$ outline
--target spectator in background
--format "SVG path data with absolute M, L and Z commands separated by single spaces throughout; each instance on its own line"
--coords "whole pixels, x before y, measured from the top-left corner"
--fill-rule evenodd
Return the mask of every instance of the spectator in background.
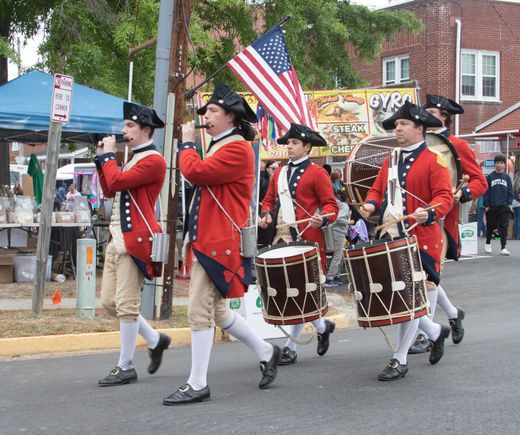
M 329 164 L 325 164 L 321 167 L 323 167 L 323 169 L 325 169 L 329 176 L 330 176 L 332 172 L 332 168 Z
M 19 181 L 16 181 L 15 186 L 13 192 L 14 195 L 22 195 L 24 194 L 21 186 Z
M 342 280 L 339 275 L 341 262 L 347 234 L 350 224 L 350 209 L 346 202 L 347 198 L 346 188 L 344 187 L 336 192 L 335 193 L 336 201 L 339 208 L 339 212 L 336 221 L 331 226 L 333 234 L 334 246 L 334 252 L 328 271 L 326 280 L 324 284 L 325 287 L 334 287 L 346 284 L 346 281 Z
M 265 163 L 265 168 L 260 174 L 260 180 L 259 199 L 259 203 L 261 203 L 267 191 L 269 184 L 271 178 L 275 170 L 279 167 L 279 163 L 274 160 L 266 160 Z
M 506 168 L 507 160 L 505 155 L 499 154 L 494 159 L 496 169 L 487 176 L 488 188 L 484 196 L 484 206 L 486 210 L 487 230 L 485 249 L 485 253 L 492 254 L 491 239 L 496 228 L 501 236 L 501 255 L 510 255 L 510 253 L 506 248 L 509 219 L 511 215 L 511 211 L 510 207 L 512 203 L 513 197 L 512 181 L 506 172 Z
M 485 218 L 484 196 L 480 196 L 476 201 L 477 226 L 477 231 L 478 237 L 486 237 L 487 232 Z
M 514 180 L 513 185 L 513 200 L 512 205 L 514 217 L 513 232 L 513 238 L 518 239 L 520 238 L 520 172 L 518 172 Z
M 341 179 L 341 172 L 338 170 L 333 170 L 330 175 L 330 177 L 332 184 L 335 195 L 336 194 L 345 187 Z
M 260 177 L 259 198 L 259 214 L 262 207 L 262 201 L 268 189 L 270 181 L 275 171 L 279 166 L 279 162 L 274 160 L 266 160 L 265 163 L 265 169 L 261 173 Z M 270 224 L 267 228 L 258 227 L 257 244 L 262 247 L 268 245 L 274 236 L 274 225 Z
M 66 211 L 74 211 L 75 196 L 76 197 L 81 196 L 81 192 L 80 194 L 76 189 L 76 188 L 75 184 L 70 184 L 72 185 L 69 185 L 68 191 L 65 197 L 66 201 L 66 203 L 65 207 Z
M 61 211 L 63 210 L 65 206 L 66 196 L 67 191 L 66 190 L 65 185 L 62 185 L 57 188 L 54 201 L 54 205 L 53 210 L 56 211 Z

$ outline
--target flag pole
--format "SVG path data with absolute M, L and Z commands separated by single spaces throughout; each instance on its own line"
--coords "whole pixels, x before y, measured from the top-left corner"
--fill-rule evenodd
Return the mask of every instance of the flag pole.
M 226 68 L 227 64 L 227 62 L 219 68 L 213 73 L 197 85 L 185 92 L 185 99 L 187 100 L 192 99 L 196 92 L 205 84 L 209 81 L 211 80 L 217 75 L 224 69 Z M 287 15 L 276 25 L 280 26 L 284 26 L 282 25 L 292 18 L 292 16 L 288 15 Z

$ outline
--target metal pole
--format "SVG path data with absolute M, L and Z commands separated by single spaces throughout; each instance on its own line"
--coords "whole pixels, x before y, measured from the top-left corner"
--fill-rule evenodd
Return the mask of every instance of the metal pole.
M 59 148 L 61 141 L 62 123 L 51 122 L 48 137 L 46 164 L 46 171 L 44 179 L 38 239 L 36 255 L 36 276 L 33 293 L 32 304 L 32 311 L 33 317 L 40 317 L 43 306 L 46 273 L 52 223 L 52 214 L 54 201 L 56 176 L 59 154 Z
M 153 107 L 161 119 L 166 121 L 166 109 L 168 90 L 169 58 L 173 16 L 174 0 L 161 0 L 160 7 L 156 53 L 156 59 L 154 92 Z M 147 319 L 157 319 L 158 315 L 158 311 L 157 307 L 161 300 L 162 296 L 162 277 L 157 280 L 145 280 L 141 297 L 141 314 Z M 153 136 L 154 143 L 157 147 L 159 152 L 164 153 L 164 129 L 156 129 Z M 161 195 L 161 201 L 167 200 L 168 189 L 165 194 L 164 186 Z M 167 158 L 167 166 L 170 166 Z M 168 180 L 168 171 L 166 178 Z M 169 182 L 166 180 L 165 185 Z M 166 210 L 165 206 L 162 210 Z

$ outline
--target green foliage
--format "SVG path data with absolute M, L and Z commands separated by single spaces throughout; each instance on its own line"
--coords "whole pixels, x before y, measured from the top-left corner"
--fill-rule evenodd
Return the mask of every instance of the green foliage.
M 292 15 L 292 19 L 284 25 L 289 52 L 304 89 L 352 88 L 363 85 L 362 79 L 353 69 L 346 48 L 350 44 L 358 57 L 366 61 L 372 61 L 379 55 L 383 42 L 389 40 L 398 32 L 409 31 L 417 34 L 424 28 L 411 12 L 371 11 L 364 6 L 352 5 L 346 0 L 194 0 L 189 32 L 197 51 L 190 50 L 190 65 L 194 64 L 197 74 L 209 75 L 285 16 Z M 47 37 L 39 52 L 43 57 L 42 68 L 73 75 L 76 81 L 121 97 L 127 97 L 129 59 L 128 50 L 156 36 L 159 10 L 159 0 L 55 0 L 55 5 L 45 27 Z M 134 58 L 134 70 L 133 99 L 149 105 L 153 98 L 153 89 L 155 62 L 155 48 L 151 47 L 136 54 Z M 229 83 L 236 88 L 244 89 L 230 70 L 224 69 L 217 79 Z M 34 3 L 52 3 L 41 0 Z
M 7 39 L 8 38 L 0 37 L 0 57 L 4 57 L 10 60 L 15 63 L 18 61 L 18 56 L 16 52 L 12 49 Z

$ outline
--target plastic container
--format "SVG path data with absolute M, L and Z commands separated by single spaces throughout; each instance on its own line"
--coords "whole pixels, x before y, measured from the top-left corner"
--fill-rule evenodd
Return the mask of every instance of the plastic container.
M 35 281 L 36 275 L 36 255 L 17 254 L 13 256 L 14 262 L 14 274 L 15 282 L 28 282 Z M 50 281 L 51 277 L 52 265 L 52 257 L 50 254 L 48 257 L 46 273 L 46 281 Z

